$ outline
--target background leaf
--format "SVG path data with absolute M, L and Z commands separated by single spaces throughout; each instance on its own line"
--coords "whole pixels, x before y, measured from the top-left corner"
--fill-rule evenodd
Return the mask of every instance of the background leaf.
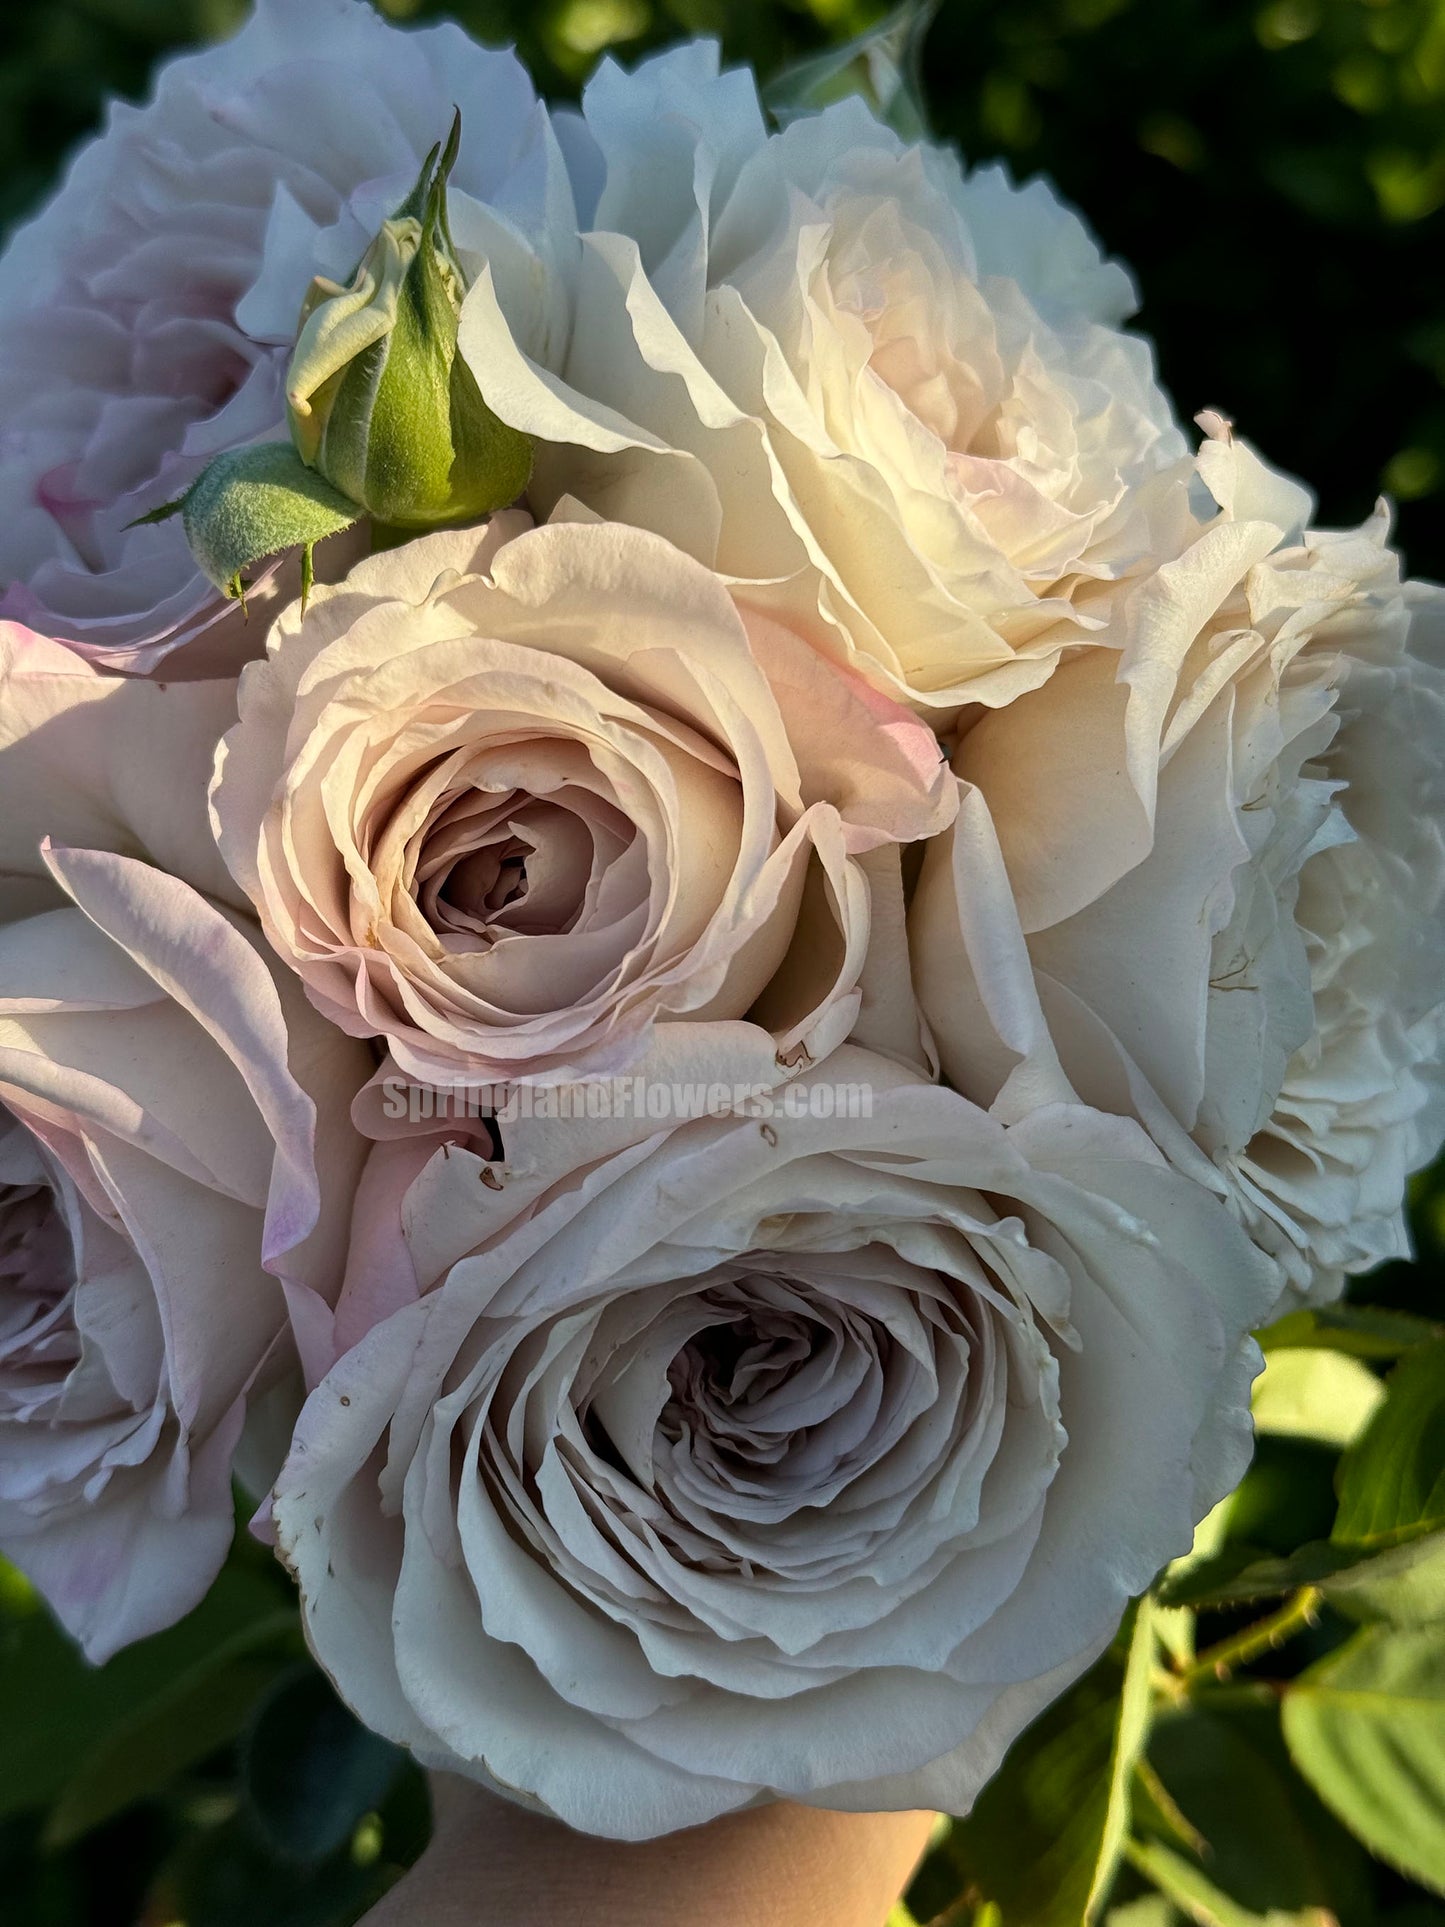
M 1406 1354 L 1389 1379 L 1386 1398 L 1357 1443 L 1343 1456 L 1338 1473 L 1339 1509 L 1331 1537 L 1337 1544 L 1381 1549 L 1445 1527 L 1445 1342 L 1442 1338 Z
M 1380 1620 L 1399 1627 L 1423 1626 L 1445 1619 L 1445 1532 L 1437 1532 L 1351 1564 L 1327 1583 L 1324 1590 L 1332 1606 L 1352 1619 Z
M 103 1734 L 70 1777 L 51 1812 L 44 1836 L 48 1846 L 61 1846 L 161 1788 L 241 1734 L 259 1697 L 302 1648 L 295 1610 L 282 1609 L 255 1620 L 212 1649 Z
M 243 1751 L 243 1780 L 249 1808 L 270 1845 L 281 1855 L 299 1862 L 317 1863 L 339 1851 L 368 1812 L 381 1805 L 406 1758 L 394 1745 L 367 1730 L 336 1697 L 323 1675 L 308 1665 L 279 1682 L 258 1709 Z
M 204 1664 L 211 1652 L 273 1616 L 287 1604 L 287 1590 L 278 1578 L 233 1568 L 223 1573 L 203 1603 L 176 1627 L 124 1650 L 100 1669 L 90 1667 L 48 1616 L 39 1610 L 0 1626 L 0 1814 L 49 1804 L 96 1751 L 169 1690 L 173 1680 Z
M 1252 1406 L 1257 1431 L 1312 1439 L 1342 1447 L 1349 1445 L 1365 1428 L 1386 1395 L 1379 1379 L 1361 1360 L 1343 1352 L 1319 1348 L 1289 1347 L 1267 1354 L 1265 1369 L 1253 1387 Z
M 1385 1361 L 1395 1359 L 1415 1346 L 1442 1335 L 1442 1325 L 1413 1314 L 1370 1305 L 1338 1304 L 1324 1307 L 1300 1308 L 1259 1333 L 1259 1341 L 1266 1354 L 1296 1347 L 1331 1350 L 1358 1358 Z
M 1134 1768 L 1145 1741 L 1151 1708 L 1149 1678 L 1156 1642 L 1148 1602 L 1133 1617 L 1127 1644 L 1121 1639 L 1077 1685 L 1015 1741 L 999 1774 L 983 1791 L 969 1817 L 954 1824 L 948 1850 L 970 1883 L 999 1907 L 1006 1927 L 1073 1927 L 1096 1917 L 1105 1898 L 1124 1843 Z
M 1282 1715 L 1284 1734 L 1294 1763 L 1324 1801 L 1373 1852 L 1435 1890 L 1445 1893 L 1445 1626 L 1408 1631 L 1373 1625 L 1301 1676 L 1285 1692 Z
M 1153 1881 L 1181 1914 L 1201 1927 L 1333 1927 L 1333 1917 L 1327 1910 L 1311 1908 L 1293 1914 L 1275 1910 L 1262 1915 L 1243 1909 L 1185 1858 L 1160 1845 L 1137 1845 L 1130 1850 L 1131 1864 Z
M 1363 1927 L 1374 1918 L 1366 1853 L 1292 1771 L 1274 1706 L 1253 1706 L 1215 1712 L 1202 1703 L 1160 1715 L 1150 1738 L 1149 1759 L 1168 1793 L 1200 1836 L 1192 1856 L 1208 1878 L 1238 1905 L 1255 1914 L 1328 1906 L 1346 1927 Z M 1187 1846 L 1156 1828 L 1150 1830 L 1159 1843 L 1189 1854 Z

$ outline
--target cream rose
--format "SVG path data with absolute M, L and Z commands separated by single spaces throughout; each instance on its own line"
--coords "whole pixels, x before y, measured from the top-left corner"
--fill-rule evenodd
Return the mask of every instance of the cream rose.
M 347 1213 L 360 1159 L 348 1105 L 370 1066 L 365 1051 L 324 1024 L 244 928 L 181 882 L 124 855 L 52 848 L 45 854 L 65 905 L 0 928 L 0 1551 L 28 1574 L 92 1661 L 173 1622 L 200 1600 L 223 1562 L 233 1532 L 232 1468 L 251 1399 L 277 1382 L 295 1355 L 287 1321 L 288 1294 L 305 1310 L 333 1300 L 341 1280 Z
M 398 1201 L 396 1146 L 379 1147 L 358 1198 L 367 1246 L 387 1220 L 412 1293 L 341 1358 L 307 1403 L 274 1498 L 279 1546 L 298 1577 L 312 1649 L 362 1719 L 415 1753 L 597 1834 L 644 1838 L 776 1795 L 842 1808 L 938 1806 L 963 1813 L 1020 1728 L 1102 1649 L 1124 1608 L 1240 1473 L 1248 1453 L 1249 1327 L 1269 1301 L 1269 1269 L 1219 1203 L 1171 1170 L 1134 1123 L 1060 1105 L 1007 1130 L 961 1097 L 850 1046 L 778 1094 L 769 1115 L 698 1121 L 645 1137 L 649 1126 L 506 1123 L 506 1161 L 489 1166 L 457 1145 L 437 1151 Z M 341 1301 L 354 1324 L 383 1311 L 364 1249 Z
M 952 790 L 933 735 L 904 711 L 819 658 L 771 617 L 736 606 L 716 577 L 654 535 L 611 525 L 566 524 L 514 534 L 525 518 L 510 514 L 477 531 L 434 535 L 364 563 L 340 586 L 277 622 L 266 662 L 247 666 L 240 687 L 240 719 L 219 754 L 212 809 L 222 851 L 280 954 L 299 972 L 319 1010 L 352 1034 L 382 1038 L 407 1076 L 444 1084 L 611 1075 L 621 1071 L 768 1083 L 843 1039 L 855 1017 L 871 917 L 863 855 L 934 832 L 950 819 Z
M 454 23 L 404 34 L 357 0 L 263 0 L 235 39 L 168 64 L 147 107 L 115 106 L 105 133 L 82 150 L 58 196 L 10 242 L 0 268 L 0 613 L 44 630 L 98 661 L 141 671 L 206 631 L 218 656 L 253 652 L 261 638 L 197 571 L 178 521 L 132 528 L 136 518 L 183 492 L 214 453 L 286 435 L 283 379 L 303 297 L 316 273 L 348 279 L 378 224 L 413 186 L 421 160 L 461 106 L 466 134 L 453 179 L 453 217 L 459 236 L 482 237 L 502 283 L 525 232 L 546 261 L 552 235 L 575 248 L 575 227 L 563 164 L 525 71 L 511 54 L 480 49 Z M 533 275 L 510 309 L 520 340 L 542 353 L 562 283 Z
M 1382 513 L 1356 533 L 1301 532 L 1310 502 L 1216 423 L 1198 466 L 1221 511 L 1190 547 L 1130 591 L 1109 649 L 1066 661 L 1046 688 L 975 722 L 954 757 L 963 799 L 958 826 L 929 850 L 911 915 L 916 981 L 949 1078 L 1005 1117 L 1064 1088 L 1106 1108 L 1135 1111 L 1184 1169 L 1225 1195 L 1294 1295 L 1336 1296 L 1346 1275 L 1405 1252 L 1404 1178 L 1438 1148 L 1445 1125 L 1440 1075 L 1445 878 L 1445 591 L 1402 581 Z
M 653 528 L 729 578 L 767 583 L 791 622 L 898 699 L 944 714 L 967 701 L 1002 703 L 1045 680 L 1063 642 L 1099 627 L 1116 579 L 1138 569 L 1156 542 L 1154 479 L 1186 454 L 1144 343 L 1118 327 L 1136 304 L 1127 274 L 1104 260 L 1076 217 L 1039 182 L 1018 191 L 996 167 L 964 179 L 951 152 L 903 144 L 853 99 L 768 136 L 750 74 L 718 72 L 717 46 L 701 41 L 647 62 L 630 76 L 605 62 L 584 93 L 585 131 L 569 144 L 586 233 L 575 295 L 577 321 L 560 361 L 517 351 L 504 292 L 483 273 L 464 310 L 460 343 L 491 406 L 541 439 L 531 499 L 540 512 L 570 494 L 610 518 Z

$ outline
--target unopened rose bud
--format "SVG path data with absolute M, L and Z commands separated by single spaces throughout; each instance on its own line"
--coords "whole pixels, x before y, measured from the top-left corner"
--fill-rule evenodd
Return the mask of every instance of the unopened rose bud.
M 444 148 L 431 150 L 412 193 L 368 248 L 348 288 L 317 276 L 308 294 L 289 371 L 287 400 L 294 443 L 303 461 L 379 523 L 409 530 L 472 521 L 514 501 L 527 483 L 532 461 L 531 439 L 501 422 L 484 402 L 474 376 L 457 351 L 458 319 L 468 283 L 451 241 L 446 210 L 447 184 L 461 136 L 458 114 Z

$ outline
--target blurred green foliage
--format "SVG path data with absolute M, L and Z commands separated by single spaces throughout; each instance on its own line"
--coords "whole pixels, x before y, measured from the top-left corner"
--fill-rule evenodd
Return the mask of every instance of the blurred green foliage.
M 1445 1180 L 1418 1179 L 1413 1199 L 1418 1258 L 1358 1282 L 1345 1309 L 1290 1318 L 1272 1334 L 1259 1451 L 1244 1484 L 1094 1672 L 1018 1743 L 977 1822 L 942 1833 L 893 1927 L 1069 1927 L 1080 1918 L 1138 1927 L 1445 1927 L 1445 1367 Z M 1165 378 L 1183 411 L 1219 405 L 1274 459 L 1311 480 L 1327 521 L 1362 517 L 1382 487 L 1399 501 L 1401 537 L 1416 573 L 1445 572 L 1445 0 L 944 0 L 927 43 L 924 76 L 932 122 L 976 161 L 1001 154 L 1019 174 L 1047 171 L 1137 273 Z M 92 1674 L 73 1656 L 20 1578 L 0 1565 L 0 1913 L 24 1927 L 335 1927 L 358 1916 L 422 1847 L 429 1819 L 420 1775 L 346 1716 L 304 1654 L 288 1581 L 242 1533 L 222 1585 L 196 1616 Z M 141 98 L 158 57 L 234 27 L 244 0 L 51 0 L 0 14 L 0 224 L 22 216 L 114 93 Z M 764 74 L 865 28 L 882 9 L 862 0 L 376 0 L 393 19 L 453 14 L 484 40 L 515 40 L 546 92 L 572 93 L 604 49 L 629 56 L 686 32 L 712 32 Z

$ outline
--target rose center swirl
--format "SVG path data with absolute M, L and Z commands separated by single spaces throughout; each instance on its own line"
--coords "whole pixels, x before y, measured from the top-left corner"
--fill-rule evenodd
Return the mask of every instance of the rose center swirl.
M 949 1538 L 979 1518 L 1002 1444 L 1014 1342 L 1001 1328 L 1016 1322 L 981 1295 L 882 1246 L 838 1252 L 755 1252 L 678 1286 L 654 1285 L 539 1327 L 521 1340 L 484 1396 L 467 1457 L 514 1530 L 583 1593 L 614 1593 L 622 1560 L 645 1598 L 686 1597 L 685 1571 L 745 1577 L 763 1571 L 808 1588 L 898 1553 L 906 1565 L 926 1566 Z
M 619 809 L 595 788 L 562 782 L 549 796 L 507 786 L 495 789 L 475 780 L 448 783 L 407 838 L 406 861 L 412 900 L 428 928 L 449 952 L 483 951 L 508 938 L 566 935 L 590 927 L 607 909 L 611 877 L 636 840 L 636 830 Z
M 80 1345 L 73 1317 L 74 1263 L 69 1234 L 59 1210 L 37 1147 L 24 1131 L 0 1114 L 0 1414 L 25 1418 L 54 1395 L 79 1359 Z

